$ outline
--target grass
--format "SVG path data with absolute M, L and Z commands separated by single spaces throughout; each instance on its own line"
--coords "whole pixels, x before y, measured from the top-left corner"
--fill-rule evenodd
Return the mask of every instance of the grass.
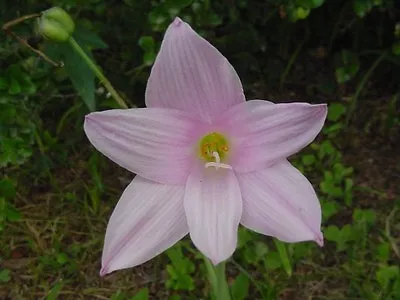
M 180 295 L 180 299 L 198 299 L 206 297 L 209 288 L 204 267 L 189 240 L 180 243 L 175 254 L 168 252 L 139 267 L 117 272 L 104 278 L 99 277 L 101 249 L 108 218 L 122 190 L 133 176 L 98 154 L 83 140 L 79 150 L 66 150 L 66 163 L 54 167 L 37 181 L 32 170 L 17 169 L 18 187 L 14 203 L 22 217 L 15 222 L 8 222 L 2 236 L 1 261 L 3 271 L 0 299 L 92 299 L 130 299 L 145 286 L 149 289 L 150 299 L 179 299 L 170 297 Z M 368 147 L 371 136 L 364 134 L 359 137 L 363 140 L 363 163 L 352 150 L 342 151 L 333 146 L 322 146 L 326 140 L 339 145 L 352 135 L 338 134 L 334 136 L 326 135 L 294 159 L 297 166 L 307 174 L 318 190 L 324 209 L 324 231 L 327 245 L 321 249 L 309 242 L 291 245 L 282 244 L 277 248 L 270 238 L 241 230 L 239 248 L 228 266 L 229 282 L 247 290 L 243 299 L 395 299 L 400 275 L 391 269 L 399 260 L 398 238 L 399 222 L 398 196 L 392 191 L 394 174 L 386 171 L 386 165 L 379 163 L 379 153 Z M 351 189 L 352 205 L 346 205 L 343 201 L 346 180 L 352 178 L 355 187 Z M 326 172 L 338 173 L 336 165 L 345 163 L 349 170 L 331 182 Z M 373 167 L 375 172 L 382 174 L 378 181 L 371 178 L 369 156 L 378 161 Z M 385 157 L 395 163 L 395 152 L 393 148 Z M 172 255 L 179 255 L 175 264 Z M 238 274 L 243 274 L 239 283 Z
M 321 200 L 325 245 L 322 249 L 313 243 L 285 244 L 240 228 L 238 249 L 227 265 L 228 282 L 232 288 L 234 300 L 249 299 L 325 299 L 329 300 L 352 299 L 381 300 L 400 299 L 400 197 L 398 193 L 400 166 L 398 160 L 400 124 L 398 115 L 399 94 L 389 95 L 387 90 L 375 87 L 371 80 L 377 69 L 394 57 L 379 50 L 376 60 L 356 87 L 352 87 L 353 81 L 339 86 L 332 79 L 331 61 L 323 58 L 327 55 L 309 55 L 308 32 L 303 41 L 298 42 L 296 36 L 276 39 L 286 41 L 283 53 L 289 53 L 291 41 L 296 45 L 285 68 L 262 70 L 269 63 L 274 66 L 276 49 L 269 49 L 260 56 L 250 62 L 260 62 L 260 67 L 248 68 L 260 81 L 245 89 L 250 98 L 269 99 L 277 102 L 307 100 L 330 103 L 328 121 L 319 139 L 291 160 L 312 182 Z M 108 219 L 122 192 L 134 175 L 120 168 L 94 150 L 85 137 L 82 128 L 83 115 L 87 112 L 84 104 L 62 77 L 55 88 L 52 81 L 40 78 L 31 81 L 21 80 L 19 88 L 28 93 L 32 105 L 41 115 L 30 118 L 30 106 L 25 110 L 26 116 L 14 111 L 14 103 L 0 103 L 0 121 L 7 120 L 13 125 L 14 114 L 21 117 L 21 132 L 28 127 L 23 121 L 35 123 L 33 138 L 35 146 L 27 142 L 26 149 L 34 148 L 33 155 L 23 164 L 14 163 L 5 170 L 3 177 L 16 182 L 16 192 L 8 192 L 13 196 L 4 196 L 0 179 L 0 219 L 5 215 L 7 220 L 0 220 L 0 299 L 112 299 L 117 300 L 172 299 L 208 299 L 211 290 L 202 258 L 187 238 L 169 250 L 141 266 L 115 272 L 103 278 L 99 276 L 103 241 Z M 138 37 L 148 32 L 140 27 L 135 35 L 126 36 L 108 50 L 95 52 L 107 72 L 131 76 L 130 81 L 114 80 L 123 84 L 147 80 L 145 65 L 136 67 L 137 74 L 128 73 L 141 54 L 131 50 Z M 335 24 L 327 50 L 320 45 L 312 45 L 324 53 L 333 47 L 349 7 L 345 6 Z M 99 107 L 108 107 L 111 101 L 98 93 Z M 111 25 L 107 30 L 107 40 L 116 42 Z M 130 97 L 139 93 L 136 86 L 130 90 L 125 86 L 127 93 Z M 34 75 L 40 71 L 32 57 L 31 63 Z M 52 71 L 46 70 L 48 76 L 65 76 Z M 30 73 L 19 70 L 16 77 L 22 74 L 29 78 Z M 127 19 L 121 18 L 120 28 L 125 28 Z M 18 109 L 22 109 L 22 100 L 16 97 Z M 275 85 L 281 88 L 276 94 L 270 89 Z M 120 19 L 118 9 L 111 20 Z M 108 24 L 112 9 L 109 15 L 102 23 Z M 141 99 L 135 98 L 135 102 L 139 107 Z M 7 207 L 9 201 L 17 210 Z M 12 63 L 7 74 L 11 78 Z M 351 113 L 350 126 L 346 124 Z M 13 49 L 10 44 L 4 49 Z M 14 90 L 12 95 L 20 95 Z

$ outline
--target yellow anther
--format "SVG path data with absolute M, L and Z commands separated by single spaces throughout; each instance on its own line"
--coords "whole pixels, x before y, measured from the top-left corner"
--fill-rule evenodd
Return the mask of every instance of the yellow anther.
M 224 161 L 227 157 L 229 150 L 229 144 L 227 139 L 221 134 L 217 132 L 211 132 L 200 139 L 198 151 L 200 157 L 207 162 L 215 162 L 215 157 L 214 152 L 218 153 L 221 161 Z

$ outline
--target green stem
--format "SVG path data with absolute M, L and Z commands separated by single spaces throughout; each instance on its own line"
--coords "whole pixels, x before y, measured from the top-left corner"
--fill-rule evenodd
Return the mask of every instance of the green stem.
M 295 61 L 304 45 L 308 40 L 309 38 L 309 31 L 308 27 L 307 27 L 305 36 L 301 43 L 298 46 L 295 51 L 292 55 L 289 61 L 287 66 L 281 76 L 280 81 L 280 90 L 282 90 L 284 84 L 287 76 L 289 73 Z
M 337 21 L 334 26 L 333 31 L 331 35 L 328 47 L 329 52 L 331 52 L 334 40 L 335 40 L 337 35 L 339 32 L 340 26 L 345 16 L 349 6 L 347 2 L 342 8 L 339 14 Z
M 356 104 L 363 90 L 364 86 L 371 75 L 376 68 L 385 57 L 388 51 L 384 51 L 375 61 L 371 66 L 358 85 L 356 89 L 355 95 L 353 96 L 346 119 L 346 125 L 348 125 L 350 121 L 352 115 L 356 107 Z
M 230 261 L 234 264 L 239 271 L 245 275 L 256 288 L 260 294 L 262 299 L 267 299 L 267 295 L 264 293 L 263 288 L 251 274 L 242 266 L 237 262 L 235 260 L 231 259 Z M 263 286 L 265 285 L 264 283 Z M 266 289 L 265 286 L 264 288 Z
M 100 69 L 79 45 L 72 36 L 69 40 L 70 45 L 74 48 L 74 49 L 81 57 L 95 74 L 100 81 L 115 100 L 122 108 L 128 108 L 127 104 L 125 102 L 122 98 L 114 88 L 110 82 L 105 76 Z
M 215 266 L 206 258 L 204 256 L 204 259 L 209 278 L 210 283 L 212 287 L 215 297 L 216 300 L 229 300 L 231 299 L 230 294 L 228 283 L 227 283 L 225 275 L 225 262 L 223 262 Z
M 228 284 L 226 279 L 225 270 L 225 262 L 224 262 L 222 263 L 221 263 L 215 267 L 217 276 L 218 282 L 219 291 L 217 299 L 230 300 L 230 293 Z

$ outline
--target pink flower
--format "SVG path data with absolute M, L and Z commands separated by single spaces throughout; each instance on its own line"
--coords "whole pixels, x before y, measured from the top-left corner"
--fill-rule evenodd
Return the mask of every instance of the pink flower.
M 145 96 L 147 108 L 103 111 L 89 114 L 86 118 L 84 128 L 91 143 L 106 156 L 121 166 L 137 174 L 123 193 L 109 221 L 104 244 L 101 275 L 142 264 L 169 248 L 189 233 L 195 246 L 216 264 L 229 258 L 236 248 L 239 223 L 252 230 L 288 242 L 313 240 L 322 245 L 324 239 L 320 230 L 321 220 L 321 208 L 313 187 L 305 177 L 287 161 L 287 157 L 297 152 L 314 140 L 322 127 L 327 113 L 326 105 L 313 105 L 305 103 L 276 104 L 260 100 L 245 101 L 241 83 L 235 70 L 220 52 L 191 29 L 192 28 L 177 17 L 167 30 L 149 79 Z

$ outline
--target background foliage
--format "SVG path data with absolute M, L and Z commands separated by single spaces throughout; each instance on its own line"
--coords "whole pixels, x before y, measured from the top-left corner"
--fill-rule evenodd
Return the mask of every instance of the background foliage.
M 0 24 L 27 14 L 39 12 L 56 5 L 65 8 L 78 23 L 74 36 L 84 49 L 98 61 L 109 79 L 132 106 L 144 107 L 144 88 L 164 31 L 173 18 L 178 15 L 216 46 L 233 63 L 241 78 L 248 97 L 280 101 L 329 102 L 328 121 L 319 139 L 291 161 L 308 176 L 318 192 L 322 204 L 326 245 L 321 249 L 311 243 L 285 244 L 241 229 L 239 248 L 230 262 L 229 277 L 235 299 L 400 299 L 399 201 L 399 167 L 400 15 L 400 2 L 393 0 L 267 0 L 261 1 L 239 0 L 173 0 L 157 1 L 137 0 L 111 1 L 97 0 L 4 0 L 0 5 Z M 0 36 L 0 299 L 196 299 L 205 298 L 209 291 L 201 259 L 187 239 L 145 265 L 100 279 L 98 275 L 102 242 L 108 218 L 122 190 L 133 176 L 117 167 L 91 148 L 82 131 L 83 118 L 88 112 L 116 106 L 83 62 L 68 46 L 45 41 L 38 35 L 34 21 L 28 21 L 13 28 L 15 32 L 55 60 L 65 62 L 65 68 L 54 68 L 3 32 Z

